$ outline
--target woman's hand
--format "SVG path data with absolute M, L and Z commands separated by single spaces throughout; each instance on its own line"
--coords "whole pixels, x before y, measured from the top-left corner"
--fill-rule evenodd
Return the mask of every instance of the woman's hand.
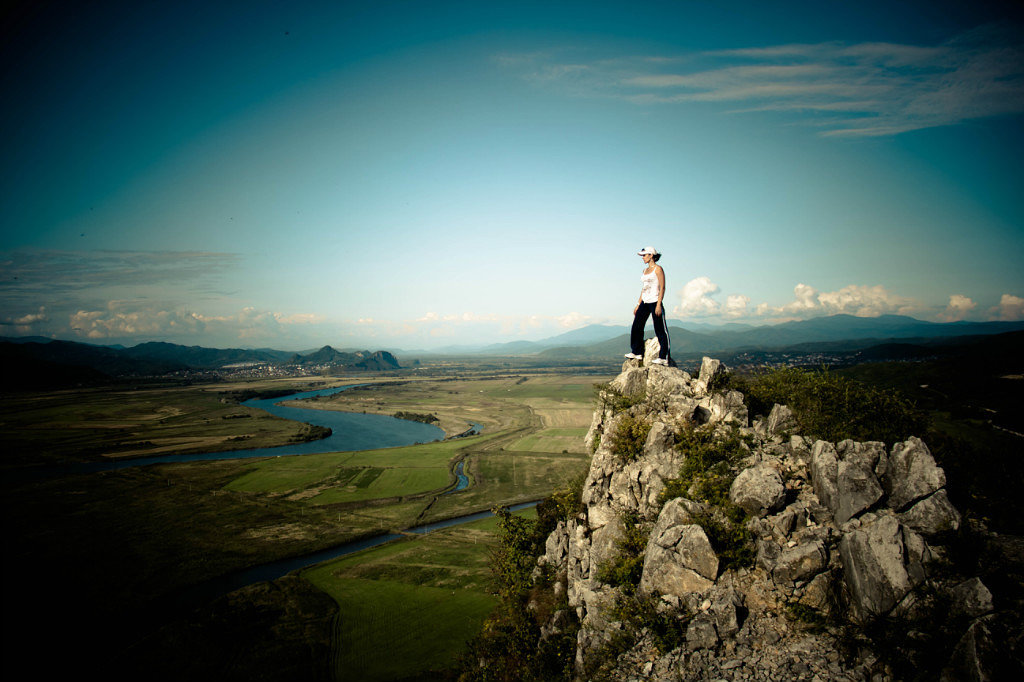
M 635 316 L 637 312 L 640 304 L 639 303 L 634 307 L 633 312 L 633 313 Z
M 659 301 L 656 305 L 654 313 L 655 313 L 655 315 L 661 316 L 663 311 L 663 307 L 661 302 Z

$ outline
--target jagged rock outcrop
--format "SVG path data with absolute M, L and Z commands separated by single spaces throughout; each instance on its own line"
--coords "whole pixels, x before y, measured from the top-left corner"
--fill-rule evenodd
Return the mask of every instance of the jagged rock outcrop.
M 938 592 L 949 595 L 966 627 L 948 670 L 978 669 L 991 637 L 992 594 L 977 577 L 965 576 L 947 586 L 949 569 L 935 570 L 947 554 L 942 542 L 961 526 L 961 517 L 947 497 L 945 475 L 922 440 L 912 437 L 889 448 L 879 442 L 811 442 L 798 433 L 793 412 L 778 404 L 751 428 L 741 393 L 714 390 L 723 365 L 706 357 L 697 378 L 677 368 L 650 364 L 657 355 L 656 341 L 648 341 L 644 360 L 627 360 L 594 418 L 585 440 L 594 454 L 582 491 L 582 511 L 557 525 L 539 562 L 559 577 L 554 588 L 564 592 L 578 624 L 576 663 L 580 676 L 626 627 L 613 614 L 625 588 L 603 582 L 601 570 L 620 555 L 627 530 L 624 519 L 638 519 L 650 529 L 635 594 L 656 599 L 658 612 L 679 620 L 683 638 L 671 651 L 658 651 L 643 629 L 634 645 L 611 662 L 617 679 L 789 679 L 888 680 L 892 674 L 867 645 L 842 659 L 833 629 L 805 629 L 793 613 L 858 625 L 880 617 L 912 617 Z M 747 513 L 745 527 L 757 552 L 752 565 L 723 567 L 706 526 L 722 516 L 722 510 L 680 494 L 665 500 L 666 485 L 678 477 L 687 455 L 675 446 L 678 429 L 699 427 L 741 433 L 749 446 L 728 491 L 729 500 Z M 641 455 L 631 460 L 616 455 L 610 436 L 626 418 L 651 424 Z

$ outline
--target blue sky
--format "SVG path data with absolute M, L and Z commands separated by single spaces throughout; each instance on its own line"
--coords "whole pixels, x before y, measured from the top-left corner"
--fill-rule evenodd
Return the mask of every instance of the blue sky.
M 26 3 L 7 11 L 2 80 L 5 96 L 0 217 L 0 335 L 39 334 L 106 344 L 163 340 L 198 345 L 304 348 L 320 345 L 409 348 L 541 338 L 590 323 L 628 324 L 639 286 L 639 248 L 652 244 L 664 254 L 670 319 L 761 324 L 841 312 L 862 315 L 898 313 L 935 321 L 1024 319 L 1024 13 L 994 3 L 902 2 L 636 2 L 96 3 L 68 9 L 59 4 Z

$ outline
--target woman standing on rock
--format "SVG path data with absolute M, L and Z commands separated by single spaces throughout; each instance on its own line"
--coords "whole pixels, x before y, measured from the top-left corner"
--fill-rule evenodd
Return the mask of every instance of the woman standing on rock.
M 631 331 L 631 352 L 626 354 L 625 358 L 642 359 L 644 351 L 644 331 L 648 317 L 653 316 L 654 329 L 660 345 L 659 358 L 653 360 L 653 364 L 669 365 L 670 341 L 665 321 L 663 302 L 665 290 L 665 277 L 663 268 L 656 263 L 662 255 L 653 247 L 648 246 L 638 252 L 646 265 L 641 278 L 642 285 L 639 302 L 634 309 L 634 319 Z

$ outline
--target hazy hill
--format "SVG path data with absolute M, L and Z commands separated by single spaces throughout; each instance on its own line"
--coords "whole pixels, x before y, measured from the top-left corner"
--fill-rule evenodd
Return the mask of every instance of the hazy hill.
M 289 364 L 300 365 L 329 365 L 350 367 L 371 370 L 384 370 L 401 368 L 396 357 L 387 351 L 380 351 L 372 352 L 367 350 L 352 352 L 339 351 L 328 345 L 306 355 L 298 354 L 292 355 L 288 361 Z
M 270 350 L 251 350 L 234 348 L 224 349 L 207 348 L 199 346 L 184 346 L 163 342 L 148 342 L 124 349 L 123 353 L 128 357 L 144 359 L 157 359 L 180 364 L 192 368 L 216 368 L 231 364 L 246 362 L 268 362 L 273 363 L 286 361 L 291 356 L 287 352 Z
M 870 319 L 846 315 L 824 317 L 746 329 L 697 332 L 670 324 L 669 331 L 673 353 L 717 353 L 742 349 L 779 349 L 793 347 L 810 350 L 809 344 L 835 344 L 818 346 L 818 350 L 845 350 L 865 348 L 898 339 L 912 339 L 920 343 L 929 339 L 996 334 L 1024 329 L 1024 322 L 942 323 L 927 322 L 904 316 L 888 315 Z M 566 344 L 551 349 L 546 340 L 538 342 L 537 356 L 555 359 L 609 357 L 629 351 L 629 333 L 623 334 L 601 342 L 588 344 Z M 653 332 L 649 324 L 645 336 L 652 336 Z
M 383 371 L 401 368 L 397 358 L 387 351 L 340 352 L 328 346 L 304 355 L 269 349 L 218 349 L 158 342 L 145 343 L 129 348 L 110 347 L 46 339 L 42 341 L 20 339 L 15 342 L 0 340 L 0 364 L 3 368 L 0 388 L 7 390 L 44 389 L 102 384 L 122 378 L 157 376 L 192 370 L 210 370 L 240 363 L 264 363 L 272 365 L 328 365 L 366 371 Z
M 142 357 L 135 358 L 125 354 L 123 350 L 64 341 L 48 341 L 44 343 L 0 343 L 0 365 L 3 369 L 0 386 L 8 390 L 19 390 L 31 388 L 47 389 L 83 385 L 97 385 L 108 381 L 113 377 L 127 377 L 165 374 L 186 369 L 185 365 L 156 358 Z

